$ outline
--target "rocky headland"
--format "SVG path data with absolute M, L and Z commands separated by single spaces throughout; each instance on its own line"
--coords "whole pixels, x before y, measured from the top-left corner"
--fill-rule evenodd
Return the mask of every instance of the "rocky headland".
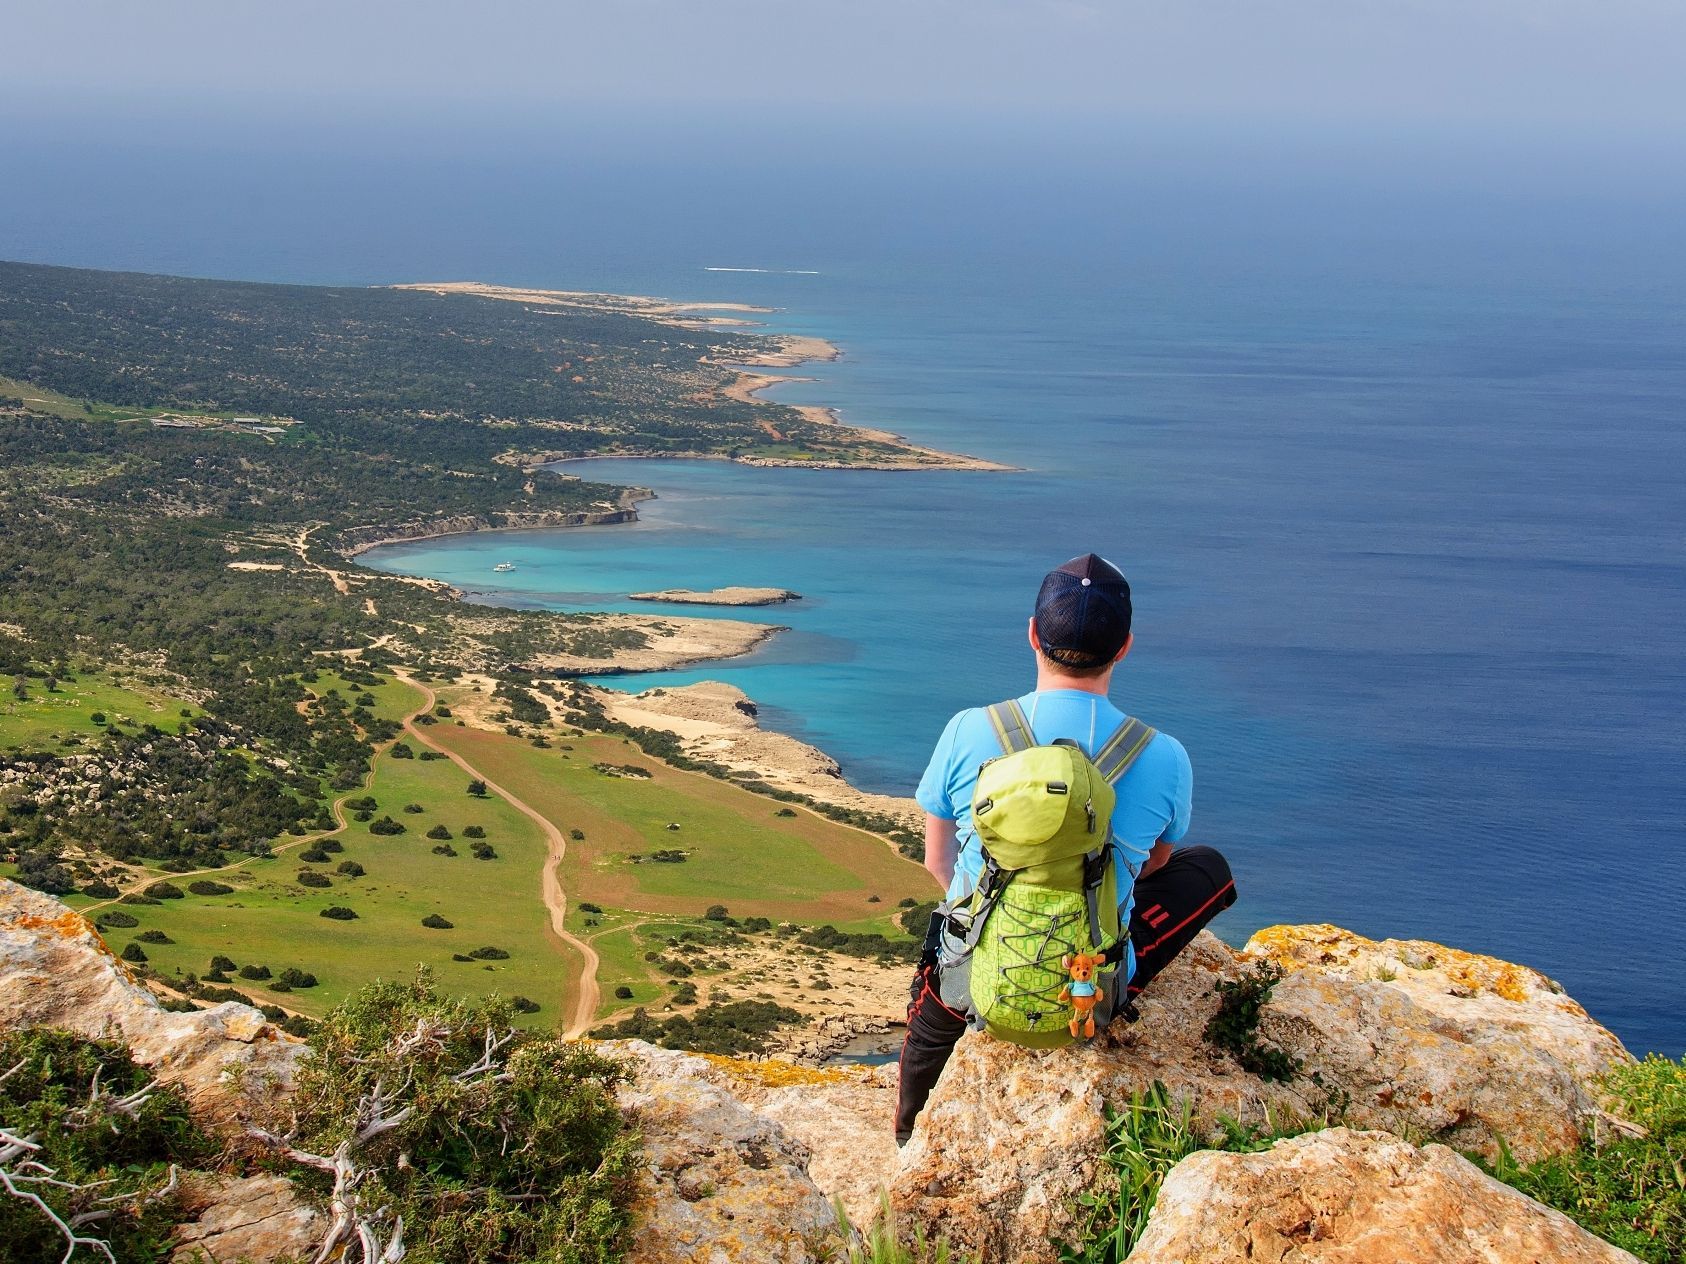
M 1238 951 L 1204 933 L 1140 1001 L 1141 1020 L 1064 1051 L 1026 1051 L 977 1034 L 963 1037 L 908 1146 L 898 1152 L 889 1132 L 894 1068 L 828 1068 L 700 1056 L 627 1041 L 599 1045 L 633 1072 L 619 1102 L 642 1131 L 642 1174 L 630 1260 L 646 1264 L 699 1260 L 819 1262 L 835 1240 L 835 1198 L 857 1223 L 869 1220 L 885 1193 L 902 1224 L 945 1235 L 975 1259 L 1049 1262 L 1080 1227 L 1082 1197 L 1103 1181 L 1107 1117 L 1156 1085 L 1191 1109 L 1195 1127 L 1215 1130 L 1220 1118 L 1309 1122 L 1314 1129 L 1255 1153 L 1196 1152 L 1171 1169 L 1132 1261 L 1491 1262 L 1632 1261 L 1556 1212 L 1491 1179 L 1456 1151 L 1528 1159 L 1570 1150 L 1595 1130 L 1616 1128 L 1598 1078 L 1632 1057 L 1551 980 L 1524 967 L 1422 941 L 1372 941 L 1331 926 L 1271 927 Z M 238 1003 L 184 1015 L 164 1012 L 82 918 L 52 898 L 0 881 L 0 1024 L 121 1037 L 162 1081 L 179 1085 L 214 1128 L 236 1130 L 255 1110 L 284 1108 L 294 1068 L 310 1051 Z M 310 1195 L 279 1178 L 203 1174 L 198 1217 L 178 1238 L 215 1260 L 276 1260 L 312 1242 L 323 1224 Z M 1261 1011 L 1257 1037 L 1293 1061 L 1287 1080 L 1261 1079 L 1204 1036 L 1219 1003 L 1214 984 L 1236 981 L 1265 963 L 1285 973 Z

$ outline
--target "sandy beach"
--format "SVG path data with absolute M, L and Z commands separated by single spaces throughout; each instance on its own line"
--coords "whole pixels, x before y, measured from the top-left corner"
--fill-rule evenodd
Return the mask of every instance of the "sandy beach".
M 729 586 L 710 590 L 672 589 L 628 594 L 631 600 L 680 604 L 735 607 L 752 607 L 779 604 L 800 599 L 802 595 L 786 588 Z

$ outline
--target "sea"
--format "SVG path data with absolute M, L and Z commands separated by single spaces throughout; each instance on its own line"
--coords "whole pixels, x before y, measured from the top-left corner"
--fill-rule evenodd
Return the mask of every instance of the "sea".
M 628 689 L 725 679 L 754 697 L 764 723 L 822 747 L 865 789 L 909 795 L 949 714 L 1030 687 L 1026 623 L 1042 572 L 1091 549 L 1117 562 L 1134 585 L 1137 644 L 1113 685 L 1118 704 L 1184 741 L 1195 767 L 1194 839 L 1231 857 L 1241 899 L 1213 928 L 1234 943 L 1271 922 L 1332 922 L 1373 937 L 1423 937 L 1529 964 L 1552 976 L 1636 1051 L 1686 1052 L 1686 290 L 1686 187 L 1665 167 L 1592 140 L 1464 134 L 1373 136 L 1356 129 L 1132 121 L 730 117 L 398 120 L 347 128 L 310 120 L 177 117 L 165 103 L 149 121 L 50 120 L 0 136 L 15 195 L 0 200 L 0 258 L 196 275 L 343 284 L 462 279 L 766 305 L 768 328 L 829 338 L 844 351 L 771 397 L 837 407 L 845 420 L 1017 467 L 1006 473 L 765 470 L 712 461 L 589 461 L 570 471 L 656 491 L 635 525 L 442 538 L 379 549 L 366 564 L 451 581 L 479 601 L 530 608 L 710 612 L 627 601 L 634 590 L 741 585 L 790 587 L 801 601 L 739 614 L 789 627 L 747 658 L 604 682 Z

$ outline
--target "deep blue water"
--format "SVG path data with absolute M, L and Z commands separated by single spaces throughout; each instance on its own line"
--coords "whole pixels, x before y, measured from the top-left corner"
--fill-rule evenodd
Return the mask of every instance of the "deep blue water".
M 1432 937 L 1543 968 L 1637 1049 L 1686 1050 L 1686 850 L 1686 478 L 1686 252 L 1677 230 L 1683 199 L 1633 178 L 1586 189 L 1548 166 L 1483 179 L 1477 163 L 1439 174 L 1315 152 L 1206 161 L 1126 146 L 990 157 L 988 144 L 867 143 L 843 129 L 706 154 L 644 137 L 642 149 L 503 141 L 432 148 L 414 136 L 373 151 L 328 142 L 11 137 L 0 152 L 33 192 L 0 204 L 0 257 L 266 279 L 357 282 L 450 277 L 753 301 L 782 308 L 777 327 L 832 337 L 848 354 L 779 397 L 840 405 L 847 418 L 1024 467 L 1014 474 L 763 471 L 705 462 L 591 462 L 583 473 L 658 489 L 637 526 L 419 542 L 364 559 L 537 605 L 633 608 L 624 593 L 663 586 L 782 585 L 806 600 L 762 613 L 794 629 L 752 657 L 662 679 L 731 679 L 762 703 L 765 719 L 833 752 L 860 785 L 907 794 L 947 714 L 1026 686 L 1025 616 L 1042 570 L 1091 547 L 1120 562 L 1135 584 L 1138 645 L 1115 684 L 1118 701 L 1186 742 L 1197 770 L 1194 838 L 1224 847 L 1235 863 L 1243 899 L 1216 927 L 1233 940 L 1270 921 L 1335 921 L 1367 934 Z M 814 269 L 819 275 L 704 271 L 711 266 Z M 178 196 L 214 181 L 216 199 Z

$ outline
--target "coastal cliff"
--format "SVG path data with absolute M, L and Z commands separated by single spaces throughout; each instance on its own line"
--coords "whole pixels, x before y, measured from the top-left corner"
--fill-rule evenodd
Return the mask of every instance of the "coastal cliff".
M 637 510 L 628 498 L 623 497 L 623 507 L 596 511 L 497 511 L 480 514 L 461 514 L 351 528 L 339 533 L 335 542 L 336 550 L 346 557 L 353 557 L 379 546 L 427 538 L 492 530 L 553 528 L 619 524 L 637 521 Z M 630 499 L 648 499 L 650 494 Z
M 819 1261 L 838 1238 L 834 1198 L 857 1224 L 870 1220 L 884 1192 L 902 1225 L 944 1235 L 975 1260 L 1049 1261 L 1082 1228 L 1083 1198 L 1105 1188 L 1108 1118 L 1156 1090 L 1186 1105 L 1191 1128 L 1216 1132 L 1222 1120 L 1306 1121 L 1312 1130 L 1252 1154 L 1195 1153 L 1172 1168 L 1133 1260 L 1623 1261 L 1635 1258 L 1486 1175 L 1453 1150 L 1524 1159 L 1570 1151 L 1594 1130 L 1618 1128 L 1599 1078 L 1632 1056 L 1552 981 L 1527 968 L 1421 941 L 1372 941 L 1331 926 L 1271 927 L 1237 951 L 1204 933 L 1140 1001 L 1141 1018 L 1070 1050 L 1025 1051 L 976 1034 L 962 1039 L 907 1148 L 898 1152 L 889 1131 L 895 1070 L 704 1057 L 627 1040 L 596 1044 L 629 1073 L 619 1106 L 640 1128 L 642 1145 L 629 1260 L 644 1264 L 697 1259 Z M 195 1110 L 226 1132 L 260 1109 L 249 1090 L 261 1084 L 268 1112 L 284 1104 L 305 1046 L 279 1033 L 252 1008 L 233 1003 L 190 1014 L 167 1014 L 83 919 L 52 898 L 0 880 L 0 1022 L 8 1031 L 43 1026 L 121 1038 L 160 1081 L 185 1087 Z M 272 1259 L 308 1244 L 324 1224 L 308 1195 L 279 1179 L 206 1174 L 197 1217 L 177 1237 L 215 1260 Z M 1261 1078 L 1207 1038 L 1221 992 L 1267 965 L 1281 978 L 1261 1008 L 1256 1034 L 1295 1068 L 1284 1078 Z

